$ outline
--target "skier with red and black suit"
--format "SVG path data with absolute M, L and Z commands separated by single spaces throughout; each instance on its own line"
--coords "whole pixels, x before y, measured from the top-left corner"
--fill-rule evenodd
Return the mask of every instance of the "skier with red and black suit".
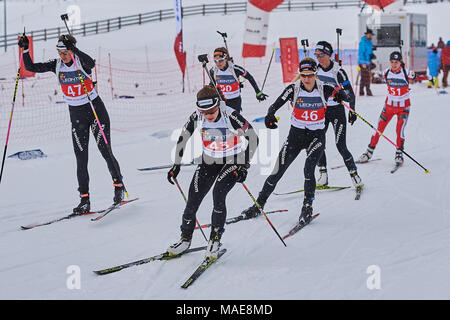
M 226 197 L 237 182 L 245 182 L 250 163 L 259 143 L 257 134 L 250 124 L 242 115 L 226 105 L 220 98 L 216 88 L 210 85 L 205 85 L 197 94 L 197 110 L 191 114 L 190 118 L 183 128 L 176 147 L 174 164 L 168 173 L 168 181 L 173 184 L 173 178 L 177 177 L 180 171 L 180 164 L 188 141 L 196 129 L 200 129 L 202 140 L 202 163 L 198 165 L 195 172 L 190 185 L 187 202 L 182 218 L 181 233 L 180 241 L 170 246 L 167 250 L 170 255 L 180 255 L 190 247 L 196 220 L 196 214 L 202 201 L 211 188 L 213 188 L 213 206 L 210 238 L 205 257 L 211 259 L 216 259 L 218 252 L 227 214 L 226 203 Z M 249 142 L 244 150 L 244 138 Z
M 26 70 L 37 73 L 52 72 L 56 74 L 65 101 L 69 106 L 69 111 L 71 123 L 72 139 L 77 165 L 78 190 L 80 195 L 80 204 L 72 210 L 74 214 L 81 214 L 90 212 L 88 157 L 89 132 L 91 129 L 99 150 L 106 162 L 113 181 L 114 191 L 113 204 L 119 204 L 123 199 L 125 190 L 118 162 L 112 154 L 110 131 L 110 121 L 108 113 L 103 102 L 95 89 L 91 76 L 91 72 L 95 65 L 95 61 L 88 55 L 76 47 L 76 39 L 71 35 L 60 35 L 56 47 L 59 58 L 42 63 L 33 63 L 29 53 L 29 39 L 25 36 L 20 38 L 18 44 L 23 50 L 23 59 Z M 107 140 L 108 144 L 101 138 L 101 133 L 80 79 L 80 74 L 85 85 Z M 76 60 L 76 66 L 71 56 Z
M 411 105 L 409 91 L 409 81 L 416 78 L 416 74 L 405 68 L 402 58 L 401 52 L 395 51 L 390 54 L 390 68 L 385 69 L 384 76 L 388 90 L 384 108 L 381 113 L 378 123 L 378 131 L 382 133 L 394 115 L 398 116 L 396 129 L 397 137 L 397 148 L 395 156 L 395 162 L 399 165 L 403 163 L 403 150 L 405 139 L 404 131 L 406 126 L 409 115 Z M 380 133 L 376 132 L 372 136 L 370 143 L 365 153 L 361 155 L 359 160 L 366 163 L 372 156 L 380 137 Z
M 355 97 L 351 83 L 345 71 L 336 63 L 331 60 L 333 49 L 330 43 L 323 41 L 318 41 L 315 51 L 315 55 L 319 63 L 318 68 L 318 76 L 320 81 L 325 84 L 328 84 L 334 87 L 341 86 L 339 97 L 343 97 L 343 100 L 348 101 L 351 108 L 355 111 Z M 356 166 L 352 155 L 347 147 L 346 140 L 346 135 L 347 121 L 344 107 L 339 99 L 335 98 L 330 98 L 327 102 L 327 108 L 325 116 L 325 133 L 330 123 L 332 124 L 335 135 L 335 143 L 338 150 L 341 155 L 348 170 L 353 183 L 355 187 L 361 184 L 361 180 L 358 175 Z M 328 179 L 326 155 L 325 150 L 318 163 L 319 171 L 320 175 L 317 183 L 324 186 L 328 185 Z M 352 125 L 357 119 L 357 115 L 351 111 L 348 114 L 348 122 Z
M 210 84 L 215 85 L 221 93 L 225 101 L 226 105 L 238 112 L 242 112 L 241 85 L 238 77 L 243 77 L 249 81 L 255 91 L 257 100 L 260 101 L 264 101 L 268 96 L 259 90 L 258 85 L 252 75 L 242 67 L 234 64 L 231 60 L 227 48 L 221 47 L 214 50 L 214 58 L 215 66 L 209 70 L 211 77 L 215 82 Z
M 326 105 L 329 98 L 339 96 L 336 88 L 327 84 L 322 84 L 317 75 L 317 64 L 314 59 L 307 57 L 302 60 L 299 65 L 299 81 L 287 86 L 282 93 L 270 107 L 265 118 L 265 124 L 267 128 L 274 129 L 278 128 L 275 112 L 290 100 L 294 105 L 291 117 L 291 126 L 288 136 L 279 153 L 277 162 L 271 174 L 266 180 L 257 199 L 258 204 L 263 208 L 279 181 L 291 164 L 297 157 L 303 149 L 306 150 L 306 158 L 304 166 L 304 198 L 299 221 L 307 224 L 312 217 L 312 205 L 314 198 L 316 185 L 315 174 L 315 168 L 325 148 L 325 119 Z M 261 213 L 258 207 L 255 204 L 242 212 L 243 219 L 249 219 L 255 217 Z

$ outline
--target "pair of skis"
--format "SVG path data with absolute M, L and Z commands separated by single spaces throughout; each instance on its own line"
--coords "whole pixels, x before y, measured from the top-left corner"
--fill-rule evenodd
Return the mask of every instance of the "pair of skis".
M 68 220 L 77 217 L 96 214 L 100 214 L 96 217 L 91 219 L 91 221 L 97 221 L 103 218 L 111 212 L 116 209 L 118 209 L 122 206 L 131 202 L 133 202 L 139 199 L 140 198 L 134 198 L 134 199 L 123 201 L 119 204 L 114 205 L 114 204 L 107 208 L 107 209 L 80 214 L 75 214 L 73 213 L 59 218 L 42 223 L 38 223 L 25 226 L 21 226 L 22 231 L 23 230 L 27 230 L 39 227 L 48 225 L 65 220 Z
M 374 161 L 378 161 L 382 159 L 380 158 L 374 158 L 376 159 L 371 159 L 367 161 L 363 162 L 362 162 L 358 160 L 354 162 L 357 164 L 363 164 Z M 392 174 L 396 172 L 402 165 L 403 164 L 400 164 L 396 163 L 394 167 L 390 172 Z M 337 165 L 339 166 L 331 167 L 331 169 L 338 169 L 346 166 L 344 165 Z
M 206 250 L 206 246 L 199 247 L 191 248 L 178 255 L 170 255 L 167 251 L 157 255 L 147 258 L 139 260 L 109 268 L 94 271 L 95 274 L 100 275 L 105 275 L 120 271 L 127 268 L 144 264 L 154 261 L 159 261 L 172 260 L 180 257 L 185 254 L 200 251 Z M 180 287 L 186 289 L 196 281 L 203 273 L 227 251 L 226 249 L 221 249 L 218 254 L 218 257 L 215 259 L 205 258 L 192 274 Z
M 316 190 L 334 190 L 336 191 L 350 188 L 352 188 L 348 186 L 346 187 L 340 187 L 324 186 L 318 185 L 316 188 Z M 360 187 L 356 187 L 355 201 L 360 199 L 363 187 L 364 186 L 358 186 Z M 286 195 L 304 192 L 304 190 L 298 190 L 289 192 L 281 193 L 273 193 L 276 195 Z

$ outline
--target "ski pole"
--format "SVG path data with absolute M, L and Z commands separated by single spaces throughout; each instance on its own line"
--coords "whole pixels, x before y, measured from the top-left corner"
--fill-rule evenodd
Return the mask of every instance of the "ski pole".
M 226 40 L 227 36 L 227 33 L 223 33 L 219 31 L 216 32 L 221 35 L 223 39 L 225 46 L 225 47 L 227 50 L 229 54 L 231 53 L 229 52 Z M 233 58 L 232 58 L 230 54 L 230 58 L 231 62 L 233 62 Z
M 242 183 L 242 184 L 244 188 L 247 192 L 257 207 L 264 216 L 267 221 L 277 235 L 284 245 L 285 247 L 287 246 L 286 244 L 276 229 L 267 216 L 263 209 L 251 193 L 245 184 L 246 183 Z
M 186 205 L 188 201 L 177 180 L 175 177 L 172 177 L 172 179 L 175 183 L 182 196 L 186 203 Z M 196 217 L 196 222 L 199 229 L 200 229 L 203 236 L 208 243 L 207 237 L 205 235 L 197 218 Z
M 247 192 L 250 197 L 260 211 L 264 216 L 267 221 L 277 235 L 284 245 L 285 247 L 287 246 L 283 239 L 278 232 L 267 216 L 263 209 L 259 204 L 250 191 L 247 187 L 245 183 L 241 182 L 242 185 Z M 237 173 L 235 170 L 234 173 L 237 177 Z
M 309 44 L 308 39 L 302 39 L 301 42 L 301 44 L 303 47 L 304 56 L 306 57 L 307 55 L 307 51 L 306 47 L 309 47 Z
M 272 61 L 276 48 L 273 48 L 273 49 L 269 63 L 265 76 L 262 87 L 260 91 L 262 92 L 264 88 L 264 87 L 268 74 Z
M 202 64 L 202 66 L 204 70 L 207 74 L 212 84 L 215 84 L 215 82 L 210 73 L 207 69 L 206 67 L 208 62 L 209 62 L 207 55 L 208 54 L 200 54 L 202 55 L 198 55 L 198 59 Z M 225 101 L 225 98 L 224 98 L 219 90 L 216 85 L 213 86 L 215 87 L 217 94 L 218 92 L 219 98 L 220 100 Z
M 78 74 L 78 76 L 82 84 L 83 89 L 88 99 L 90 106 L 95 118 L 100 131 L 102 135 L 104 141 L 109 152 L 110 157 L 114 160 L 114 155 L 113 157 L 111 147 L 108 143 L 108 141 L 105 134 L 102 126 L 100 122 L 94 106 L 82 76 L 74 56 L 72 52 L 70 52 L 71 58 L 74 64 Z M 60 16 L 63 21 L 69 34 L 71 34 L 71 33 L 68 27 L 66 20 L 68 20 L 68 14 L 64 14 Z M 121 176 L 120 174 L 120 170 L 119 170 L 115 161 L 113 161 L 114 166 L 117 174 Z M 124 183 L 123 182 L 123 177 L 120 178 L 122 178 L 122 182 L 126 196 L 129 197 L 127 190 Z
M 398 149 L 399 149 L 408 157 L 419 166 L 423 169 L 424 169 L 425 173 L 429 173 L 429 170 L 424 167 L 405 151 L 404 152 L 403 148 L 399 148 L 394 142 L 387 137 L 381 132 L 366 120 L 360 115 L 357 113 L 350 107 L 347 104 L 343 103 L 342 103 L 348 110 L 356 114 L 362 121 L 368 125 L 388 141 L 394 146 Z
M 337 52 L 335 56 L 335 61 L 338 62 L 339 65 L 342 66 L 342 61 L 340 60 L 339 49 L 339 43 L 340 37 L 342 34 L 342 29 L 338 28 L 336 29 L 337 37 Z
M 2 178 L 4 167 L 6 154 L 9 140 L 10 132 L 12 121 L 14 111 L 15 103 L 17 92 L 18 84 L 20 76 L 20 70 L 23 59 L 23 49 L 20 54 L 19 63 L 19 65 L 16 78 L 15 86 L 13 98 L 11 111 L 10 116 L 7 133 L 6 139 L 3 156 L 2 159 L 2 164 L 0 174 L 0 184 Z M 25 36 L 25 32 L 24 31 L 23 36 Z

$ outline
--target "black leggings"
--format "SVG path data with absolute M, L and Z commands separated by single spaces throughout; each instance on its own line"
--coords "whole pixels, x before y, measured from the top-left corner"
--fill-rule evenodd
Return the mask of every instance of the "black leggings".
M 265 202 L 270 195 L 274 190 L 278 182 L 291 164 L 297 157 L 301 151 L 301 150 L 306 149 L 307 156 L 305 161 L 304 170 L 304 182 L 305 198 L 310 199 L 314 198 L 316 183 L 314 174 L 317 163 L 324 150 L 324 129 L 315 130 L 299 129 L 291 126 L 288 137 L 279 153 L 278 159 L 274 169 L 270 176 L 266 180 L 259 196 Z
M 79 187 L 78 190 L 81 194 L 89 193 L 88 155 L 88 149 L 90 130 L 91 130 L 96 141 L 96 143 L 101 154 L 106 161 L 110 173 L 114 181 L 122 181 L 119 164 L 112 154 L 110 132 L 110 119 L 104 104 L 101 99 L 98 97 L 93 100 L 93 104 L 103 130 L 107 139 L 108 145 L 106 145 L 90 105 L 88 104 L 80 106 L 69 106 L 70 117 L 72 126 L 72 140 L 77 163 L 77 175 Z
M 327 131 L 330 121 L 332 125 L 334 130 L 336 147 L 341 155 L 348 170 L 356 170 L 356 166 L 352 155 L 348 149 L 346 143 L 346 131 L 347 121 L 344 107 L 341 105 L 327 107 L 325 118 L 325 132 Z M 327 162 L 325 152 L 323 152 L 323 156 L 319 159 L 318 166 L 321 167 L 327 167 Z
M 200 164 L 197 167 L 190 185 L 187 204 L 183 214 L 181 230 L 183 235 L 187 236 L 191 236 L 194 230 L 196 222 L 196 214 L 202 201 L 213 185 L 215 183 L 213 190 L 213 209 L 211 223 L 213 228 L 223 229 L 225 222 L 227 213 L 226 208 L 226 196 L 236 183 L 236 178 L 231 170 L 226 170 L 234 165 L 226 164 Z
M 242 111 L 242 106 L 241 108 L 242 103 L 242 99 L 240 95 L 239 97 L 231 99 L 227 99 L 225 103 L 226 103 L 226 105 L 230 107 L 239 113 Z

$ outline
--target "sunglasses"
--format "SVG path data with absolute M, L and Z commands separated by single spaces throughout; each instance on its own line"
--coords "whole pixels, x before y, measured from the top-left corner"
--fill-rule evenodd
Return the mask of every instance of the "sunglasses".
M 67 50 L 57 50 L 59 52 L 57 53 L 61 55 L 65 55 L 69 54 L 69 51 Z
M 321 58 L 325 56 L 327 54 L 323 53 L 315 53 L 315 56 Z
M 218 63 L 222 62 L 226 60 L 226 58 L 220 58 L 218 59 L 214 59 L 215 62 Z
M 300 73 L 300 77 L 305 78 L 312 78 L 316 76 L 316 74 L 314 73 L 310 73 L 306 74 Z
M 206 110 L 204 110 L 198 109 L 201 114 L 204 115 L 208 115 L 213 114 L 218 110 L 219 106 L 217 106 L 210 109 Z

